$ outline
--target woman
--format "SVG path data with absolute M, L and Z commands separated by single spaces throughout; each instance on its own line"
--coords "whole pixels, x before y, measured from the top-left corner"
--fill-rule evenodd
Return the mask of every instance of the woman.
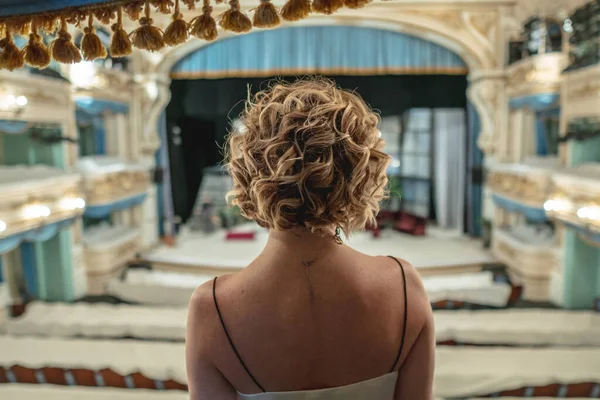
M 356 94 L 340 90 L 329 80 L 313 80 L 277 85 L 259 93 L 248 104 L 241 118 L 248 131 L 230 137 L 228 162 L 234 185 L 231 195 L 244 216 L 269 229 L 269 239 L 264 249 L 253 262 L 236 275 L 222 276 L 198 288 L 191 299 L 187 327 L 186 350 L 189 391 L 192 400 L 250 399 L 269 400 L 335 399 L 431 400 L 435 341 L 431 308 L 417 272 L 408 262 L 388 257 L 369 257 L 343 244 L 341 233 L 348 235 L 375 221 L 379 201 L 384 199 L 388 156 L 381 151 L 384 144 L 377 132 L 378 117 Z

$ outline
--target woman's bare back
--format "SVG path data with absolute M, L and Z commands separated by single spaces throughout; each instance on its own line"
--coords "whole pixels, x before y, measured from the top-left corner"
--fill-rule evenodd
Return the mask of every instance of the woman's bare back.
M 369 257 L 345 246 L 330 247 L 308 267 L 308 276 L 304 262 L 314 256 L 313 246 L 308 245 L 286 252 L 268 248 L 250 265 L 238 274 L 217 278 L 215 291 L 221 316 L 234 346 L 248 371 L 237 357 L 219 319 L 213 300 L 213 281 L 197 289 L 191 303 L 190 321 L 194 326 L 189 327 L 188 339 L 199 343 L 197 351 L 215 368 L 215 373 L 235 391 L 247 394 L 265 391 L 299 391 L 343 386 L 374 378 L 399 368 L 398 391 L 412 390 L 413 379 L 403 379 L 405 369 L 426 370 L 422 363 L 432 363 L 433 329 L 431 321 L 431 310 L 417 272 L 408 262 L 402 261 L 406 282 L 399 264 L 389 257 Z M 414 390 L 430 385 L 431 377 L 426 374 Z M 393 366 L 400 348 L 405 329 L 404 344 L 399 361 Z M 410 358 L 415 348 L 424 354 Z M 196 357 L 188 355 L 188 368 Z M 409 302 L 405 303 L 404 284 Z M 315 291 L 311 299 L 310 284 Z

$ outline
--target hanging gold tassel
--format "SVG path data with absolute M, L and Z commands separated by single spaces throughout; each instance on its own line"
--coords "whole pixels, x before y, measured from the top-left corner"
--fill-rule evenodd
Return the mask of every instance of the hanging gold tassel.
M 152 26 L 153 21 L 150 15 L 150 2 L 147 0 L 144 8 L 145 16 L 140 19 L 139 22 L 141 26 L 133 32 L 131 33 L 132 37 L 132 45 L 140 49 L 147 50 L 152 52 L 161 50 L 165 45 L 162 32 L 159 28 Z
M 171 12 L 171 8 L 173 5 L 173 1 L 171 0 L 152 0 L 151 3 L 156 9 L 157 12 L 164 14 L 170 14 Z
M 182 0 L 189 10 L 194 10 L 195 8 L 195 4 L 197 0 Z
M 118 8 L 117 6 L 110 6 L 106 5 L 108 6 L 103 6 L 103 7 L 94 11 L 95 16 L 101 23 L 105 25 L 109 25 L 112 19 L 113 20 L 114 19 L 117 12 Z
M 176 46 L 186 42 L 188 38 L 188 27 L 187 23 L 183 20 L 183 16 L 179 8 L 179 0 L 175 0 L 175 6 L 174 13 L 172 17 L 173 21 L 167 28 L 163 36 L 165 44 L 172 46 Z
M 61 27 L 58 33 L 58 37 L 50 44 L 50 51 L 53 59 L 61 63 L 68 64 L 78 63 L 82 61 L 82 56 L 79 50 L 72 41 L 72 37 L 67 30 L 67 24 L 65 18 L 61 18 Z
M 344 0 L 344 6 L 351 9 L 356 9 L 361 8 L 365 6 L 371 2 L 371 0 Z
M 331 14 L 335 12 L 344 6 L 344 0 L 313 0 L 312 4 L 312 8 L 314 12 L 326 14 Z
M 29 36 L 29 43 L 22 50 L 24 62 L 29 65 L 41 69 L 46 68 L 50 63 L 51 58 L 49 52 L 37 30 L 37 26 L 32 24 L 32 30 Z
M 8 28 L 6 28 L 5 37 L 0 40 L 0 49 L 3 51 L 0 51 L 0 69 L 6 69 L 11 71 L 15 69 L 22 68 L 24 65 L 24 61 L 22 53 L 18 47 L 14 44 L 12 36 Z
M 132 44 L 129 37 L 128 33 L 123 29 L 123 24 L 122 17 L 123 11 L 120 6 L 117 11 L 117 23 L 113 24 L 111 28 L 113 32 L 113 35 L 110 46 L 110 55 L 114 58 L 118 58 L 130 55 L 132 52 Z
M 144 8 L 144 2 L 143 0 L 140 0 L 136 1 L 130 2 L 123 4 L 122 9 L 125 14 L 132 20 L 134 21 L 138 21 Z
M 252 27 L 252 23 L 248 17 L 244 13 L 240 11 L 240 7 L 239 0 L 230 0 L 229 3 L 231 8 L 222 14 L 219 18 L 219 24 L 223 29 L 238 33 L 242 33 L 250 31 Z
M 297 21 L 307 17 L 311 11 L 311 5 L 310 0 L 288 0 L 281 10 L 281 16 L 284 20 L 291 21 Z
M 259 6 L 256 10 L 253 16 L 253 26 L 260 28 L 270 28 L 278 26 L 280 23 L 280 19 L 277 11 L 275 7 L 270 0 L 261 0 L 261 4 Z
M 81 52 L 85 61 L 92 61 L 101 58 L 107 58 L 107 52 L 105 48 L 97 34 L 95 28 L 93 24 L 93 15 L 91 12 L 88 18 L 88 26 L 84 28 L 84 35 L 81 44 Z
M 51 15 L 41 14 L 43 15 L 34 16 L 32 19 L 32 25 L 34 25 L 40 30 L 46 33 L 51 35 L 55 33 L 57 28 L 57 23 L 59 19 L 57 15 Z
M 79 27 L 85 22 L 88 16 L 87 15 L 86 11 L 82 9 L 69 9 L 63 16 L 61 13 L 61 17 L 65 16 L 64 17 L 68 25 L 69 24 L 74 25 L 74 26 Z
M 209 41 L 213 41 L 218 37 L 218 33 L 215 21 L 211 14 L 213 9 L 210 5 L 210 0 L 204 0 L 204 5 L 202 10 L 203 14 L 195 18 L 190 21 L 190 34 L 201 39 Z

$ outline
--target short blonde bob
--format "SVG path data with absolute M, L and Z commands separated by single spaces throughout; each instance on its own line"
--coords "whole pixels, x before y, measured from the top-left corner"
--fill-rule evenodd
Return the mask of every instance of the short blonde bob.
M 338 88 L 332 81 L 324 79 L 312 79 L 288 83 L 275 82 L 248 100 L 240 118 L 247 130 L 243 132 L 232 132 L 228 140 L 227 162 L 234 184 L 229 196 L 233 204 L 238 206 L 243 216 L 266 228 L 280 230 L 304 227 L 316 233 L 326 233 L 339 226 L 347 235 L 354 231 L 364 229 L 367 224 L 375 222 L 375 217 L 379 210 L 379 203 L 386 195 L 388 155 L 382 152 L 384 144 L 377 129 L 379 118 L 358 95 Z

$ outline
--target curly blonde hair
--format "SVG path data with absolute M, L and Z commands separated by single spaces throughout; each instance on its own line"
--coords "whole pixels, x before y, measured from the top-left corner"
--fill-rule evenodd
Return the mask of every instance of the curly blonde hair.
M 339 89 L 330 79 L 299 80 L 291 84 L 277 82 L 248 100 L 240 118 L 248 131 L 230 133 L 226 158 L 233 181 L 233 189 L 228 195 L 240 209 L 242 215 L 269 229 L 282 230 L 300 227 L 324 234 L 333 227 L 340 227 L 346 235 L 374 222 L 379 209 L 379 203 L 386 195 L 388 155 L 381 151 L 384 145 L 377 128 L 379 118 L 357 94 Z

